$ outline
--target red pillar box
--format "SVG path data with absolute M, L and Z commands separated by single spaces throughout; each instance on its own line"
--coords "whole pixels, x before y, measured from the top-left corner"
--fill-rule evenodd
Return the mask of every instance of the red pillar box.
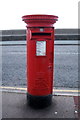
M 54 29 L 53 25 L 58 19 L 58 17 L 57 16 L 49 15 L 27 15 L 22 17 L 23 21 L 27 24 L 27 30 L 26 34 L 27 44 L 27 96 L 28 102 L 31 106 L 32 105 L 39 107 L 39 106 L 42 107 L 50 105 L 52 100 L 52 96 L 53 82 L 53 78 L 54 56 Z

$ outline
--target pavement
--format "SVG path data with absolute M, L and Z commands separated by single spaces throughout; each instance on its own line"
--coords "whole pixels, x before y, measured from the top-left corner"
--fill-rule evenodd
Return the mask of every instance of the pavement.
M 80 110 L 79 105 L 80 96 L 79 96 L 77 91 L 75 90 L 73 90 L 73 93 L 76 92 L 76 94 L 75 95 L 71 94 L 68 93 L 72 91 L 72 90 L 68 90 L 62 89 L 61 92 L 62 94 L 64 91 L 65 94 L 64 95 L 59 93 L 58 95 L 58 91 L 60 90 L 56 89 L 55 88 L 54 93 L 56 94 L 53 94 L 52 103 L 50 106 L 40 109 L 36 109 L 32 107 L 27 104 L 26 91 L 27 93 L 26 88 L 18 89 L 20 88 L 14 88 L 13 90 L 13 87 L 11 92 L 11 88 L 9 88 L 5 87 L 7 88 L 2 88 L 2 118 L 52 118 L 56 119 L 61 118 L 61 120 L 64 118 L 69 118 L 70 120 L 76 118 L 78 119 L 76 120 L 79 120 L 80 114 L 79 115 Z M 57 91 L 57 95 L 55 92 L 55 91 Z M 65 93 L 66 91 L 68 94 Z

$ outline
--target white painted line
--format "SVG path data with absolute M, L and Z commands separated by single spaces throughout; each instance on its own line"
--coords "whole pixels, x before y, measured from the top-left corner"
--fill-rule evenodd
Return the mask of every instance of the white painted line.
M 17 55 L 16 54 L 18 55 L 21 54 L 23 54 L 21 55 L 26 54 L 26 52 L 6 52 L 5 54 Z
M 80 54 L 80 53 L 76 53 L 66 52 L 61 53 L 57 52 L 55 52 L 55 54 L 59 54 L 60 55 L 61 54 L 62 55 L 66 54 L 64 55 L 72 55 L 70 54 L 76 55 Z
M 59 41 L 55 40 L 54 43 L 56 45 L 76 45 L 80 44 L 80 42 L 77 40 L 57 40 Z M 26 39 L 25 41 L 0 41 L 0 45 L 16 45 L 14 44 L 19 45 L 19 44 L 22 45 L 22 44 L 26 45 L 27 41 L 26 43 Z
M 68 55 L 76 55 L 80 54 L 80 53 L 75 52 L 77 53 L 65 52 L 60 53 L 62 52 L 56 52 L 53 54 L 58 55 L 65 55 L 63 54 Z M 14 55 L 18 54 L 16 55 L 21 54 L 26 54 L 26 51 L 22 52 L 17 52 L 19 51 L 15 52 L 6 52 L 6 54 L 10 54 Z

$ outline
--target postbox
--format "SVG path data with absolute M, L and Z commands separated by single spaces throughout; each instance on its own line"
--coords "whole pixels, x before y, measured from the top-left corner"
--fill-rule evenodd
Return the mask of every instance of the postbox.
M 26 37 L 27 43 L 27 100 L 30 105 L 35 106 L 42 107 L 50 105 L 52 101 L 53 82 L 53 78 L 54 70 L 53 72 L 54 64 L 54 29 L 53 25 L 58 19 L 58 17 L 53 15 L 26 15 L 22 17 L 22 19 L 27 25 Z

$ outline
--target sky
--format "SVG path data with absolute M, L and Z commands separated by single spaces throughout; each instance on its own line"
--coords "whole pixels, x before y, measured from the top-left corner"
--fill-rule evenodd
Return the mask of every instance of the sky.
M 4 30 L 17 29 L 26 29 L 26 25 L 22 20 L 22 16 L 32 14 L 42 14 L 55 15 L 59 17 L 58 21 L 55 23 L 54 27 L 58 29 L 58 28 L 62 29 L 63 28 L 78 28 L 78 4 L 79 0 L 1 0 L 0 3 L 0 30 Z

